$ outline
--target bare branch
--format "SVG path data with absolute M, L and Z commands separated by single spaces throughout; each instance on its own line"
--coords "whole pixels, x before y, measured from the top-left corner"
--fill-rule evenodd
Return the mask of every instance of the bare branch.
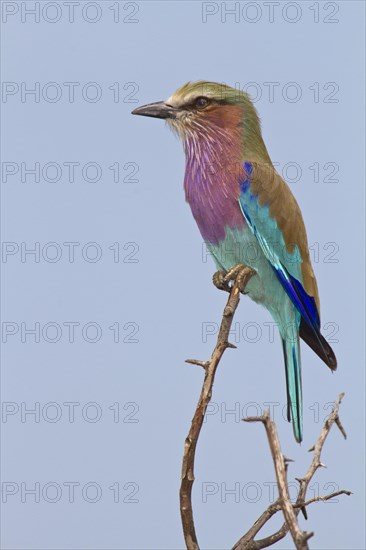
M 307 540 L 314 534 L 303 532 L 299 527 L 296 514 L 292 505 L 289 493 L 287 475 L 287 470 L 285 458 L 282 452 L 277 431 L 275 424 L 270 418 L 269 411 L 266 411 L 261 417 L 244 419 L 250 422 L 257 421 L 262 422 L 265 428 L 276 472 L 277 484 L 280 496 L 279 500 L 285 519 L 290 531 L 297 550 L 308 550 Z
M 281 510 L 280 500 L 278 499 L 267 508 L 255 522 L 251 528 L 247 532 L 234 546 L 231 550 L 245 550 L 257 548 L 256 546 L 257 542 L 253 539 L 262 528 L 271 518 L 276 513 Z M 270 546 L 270 544 L 267 545 Z
M 299 526 L 297 517 L 301 510 L 307 520 L 306 506 L 319 501 L 326 501 L 343 494 L 351 495 L 351 491 L 341 490 L 325 496 L 320 496 L 306 501 L 306 493 L 310 482 L 318 468 L 326 466 L 320 460 L 323 446 L 332 426 L 336 424 L 342 434 L 346 439 L 346 433 L 339 418 L 339 407 L 344 394 L 340 394 L 331 412 L 324 425 L 317 441 L 310 451 L 314 452 L 312 461 L 304 477 L 298 480 L 300 484 L 299 494 L 295 504 L 291 503 L 288 487 L 287 474 L 288 463 L 293 461 L 283 455 L 275 423 L 271 420 L 268 410 L 261 417 L 250 417 L 243 419 L 247 422 L 262 422 L 265 428 L 274 464 L 279 492 L 279 498 L 266 509 L 247 532 L 234 546 L 232 550 L 258 550 L 271 546 L 283 538 L 290 531 L 297 550 L 308 550 L 308 539 L 314 534 L 303 532 Z M 240 300 L 240 296 L 255 271 L 239 263 L 227 272 L 217 272 L 212 279 L 216 287 L 230 293 L 224 311 L 216 344 L 209 362 L 195 359 L 186 359 L 187 363 L 198 365 L 204 369 L 204 379 L 200 395 L 185 444 L 182 467 L 180 494 L 180 506 L 183 531 L 187 550 L 200 550 L 195 530 L 192 503 L 192 489 L 194 481 L 194 472 L 195 452 L 207 407 L 211 399 L 216 370 L 226 349 L 237 347 L 227 341 L 235 313 Z M 267 522 L 281 509 L 286 520 L 279 530 L 270 536 L 259 540 L 253 540 Z M 234 281 L 231 287 L 230 281 Z
M 240 300 L 240 293 L 255 273 L 252 269 L 243 265 L 238 265 L 226 275 L 225 283 L 229 283 L 230 279 L 235 279 L 232 288 L 227 288 L 230 292 L 224 312 L 216 344 L 210 360 L 206 362 L 191 359 L 187 362 L 201 366 L 205 369 L 205 374 L 202 389 L 189 432 L 185 441 L 185 445 L 182 468 L 180 495 L 180 505 L 182 524 L 187 550 L 199 550 L 199 547 L 195 530 L 191 496 L 194 479 L 194 471 L 195 451 L 207 406 L 210 401 L 216 370 L 225 351 L 229 347 L 236 347 L 228 342 L 228 338 L 234 315 Z
M 300 484 L 300 489 L 296 502 L 292 507 L 296 517 L 302 511 L 306 518 L 306 506 L 318 501 L 325 501 L 342 494 L 351 495 L 350 491 L 343 490 L 324 496 L 314 498 L 307 501 L 305 500 L 306 494 L 309 484 L 318 468 L 325 466 L 321 461 L 321 453 L 326 439 L 333 424 L 336 424 L 346 439 L 346 433 L 339 419 L 339 406 L 345 393 L 341 393 L 335 403 L 333 408 L 324 425 L 317 441 L 310 451 L 314 453 L 313 458 L 308 470 L 303 478 L 296 478 Z M 280 488 L 280 484 L 278 483 L 280 493 L 280 497 L 272 504 L 267 509 L 257 520 L 244 536 L 235 544 L 232 550 L 259 550 L 271 546 L 285 537 L 289 530 L 291 525 L 288 521 L 283 509 L 286 520 L 280 529 L 272 535 L 262 539 L 255 541 L 254 538 L 271 517 L 283 508 L 283 500 Z M 260 417 L 249 417 L 242 420 L 249 422 L 261 422 L 265 425 L 273 457 L 273 448 L 277 454 L 280 454 L 285 463 L 279 444 L 273 445 L 273 433 L 268 431 L 267 426 L 271 424 L 275 427 L 274 423 L 269 418 L 269 413 L 267 412 Z M 283 470 L 277 471 L 277 463 L 281 464 L 280 456 L 277 456 L 275 462 L 277 479 L 279 474 L 283 476 Z M 302 544 L 307 544 L 306 539 Z
M 338 418 L 337 426 L 339 427 L 340 423 L 338 415 L 339 407 L 345 393 L 341 393 L 338 397 L 330 414 L 325 423 L 317 441 L 312 449 L 314 452 L 313 460 L 304 478 L 300 479 L 300 491 L 298 499 L 302 496 L 302 500 L 305 500 L 305 494 L 309 483 L 318 468 L 323 466 L 320 459 L 322 450 L 326 439 L 329 433 L 331 428 Z M 342 426 L 341 434 L 345 437 L 347 437 Z
M 354 494 L 350 491 L 346 490 L 340 490 L 335 492 L 328 495 L 315 497 L 303 503 L 296 504 L 295 503 L 294 508 L 302 508 L 315 502 L 322 501 L 326 501 L 336 497 L 337 496 L 344 494 L 348 496 Z

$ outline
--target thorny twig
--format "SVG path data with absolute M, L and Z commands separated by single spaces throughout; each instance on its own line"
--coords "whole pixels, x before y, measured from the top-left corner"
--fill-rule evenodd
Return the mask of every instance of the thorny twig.
M 248 531 L 234 546 L 232 550 L 258 550 L 271 546 L 283 538 L 291 531 L 297 550 L 307 548 L 307 541 L 314 533 L 305 533 L 299 530 L 296 518 L 301 510 L 306 518 L 306 506 L 318 501 L 328 500 L 342 494 L 351 495 L 351 491 L 341 490 L 329 495 L 317 497 L 306 501 L 306 493 L 310 482 L 318 468 L 325 466 L 321 461 L 321 453 L 326 439 L 334 423 L 338 426 L 342 434 L 346 439 L 346 433 L 339 419 L 339 407 L 344 394 L 341 393 L 335 403 L 333 409 L 327 419 L 315 444 L 309 451 L 314 453 L 313 458 L 308 470 L 303 478 L 297 478 L 300 488 L 296 503 L 292 505 L 293 513 L 289 516 L 285 514 L 281 490 L 281 485 L 285 482 L 287 486 L 287 474 L 286 467 L 284 472 L 277 469 L 277 463 L 285 462 L 279 443 L 275 424 L 270 420 L 268 411 L 262 416 L 243 419 L 248 422 L 262 422 L 265 426 L 273 458 L 275 465 L 280 497 L 262 514 Z M 279 530 L 271 536 L 255 541 L 254 538 L 271 517 L 282 509 L 284 512 L 285 522 Z M 295 522 L 298 527 L 293 527 Z M 282 481 L 278 481 L 279 475 Z

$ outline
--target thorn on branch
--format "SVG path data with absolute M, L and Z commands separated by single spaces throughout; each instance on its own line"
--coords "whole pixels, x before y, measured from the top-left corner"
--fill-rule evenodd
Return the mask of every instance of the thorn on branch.
M 206 370 L 209 365 L 209 361 L 206 361 L 206 362 L 194 359 L 186 359 L 185 362 L 191 364 L 200 366 Z
M 345 440 L 346 438 L 347 440 L 347 435 L 343 426 L 338 415 L 337 415 L 335 419 L 335 422 L 337 426 L 342 434 Z
M 237 346 L 229 342 L 226 343 L 227 347 L 227 348 L 236 349 L 237 349 Z

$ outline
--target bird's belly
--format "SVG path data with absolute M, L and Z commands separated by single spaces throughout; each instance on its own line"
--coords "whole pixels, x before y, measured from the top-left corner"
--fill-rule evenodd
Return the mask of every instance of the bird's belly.
M 229 270 L 234 264 L 241 263 L 253 268 L 257 272 L 256 276 L 251 278 L 246 287 L 245 291 L 252 300 L 265 306 L 274 314 L 280 309 L 284 299 L 286 299 L 286 295 L 273 270 L 267 259 L 263 253 L 257 240 L 250 229 L 247 226 L 240 229 L 232 229 L 226 226 L 225 238 L 217 244 L 213 244 L 207 245 L 210 253 L 212 254 L 218 269 Z

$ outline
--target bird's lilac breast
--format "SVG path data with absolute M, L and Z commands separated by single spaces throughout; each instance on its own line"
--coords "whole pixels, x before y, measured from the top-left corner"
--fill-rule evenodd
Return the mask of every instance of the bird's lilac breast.
M 225 239 L 226 228 L 235 229 L 243 228 L 246 224 L 238 202 L 240 191 L 240 178 L 235 170 L 231 172 L 220 167 L 215 170 L 212 166 L 204 163 L 193 165 L 187 163 L 184 183 L 187 201 L 190 205 L 192 213 L 198 226 L 204 240 L 213 244 L 217 244 Z

